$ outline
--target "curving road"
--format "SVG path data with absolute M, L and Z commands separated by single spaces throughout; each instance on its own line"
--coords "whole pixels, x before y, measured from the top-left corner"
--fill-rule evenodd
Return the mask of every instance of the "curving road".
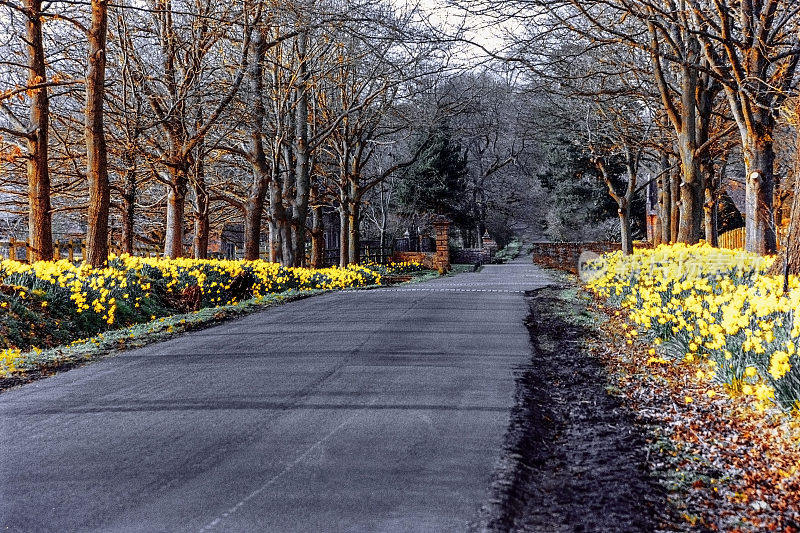
M 300 301 L 117 356 L 0 394 L 0 531 L 464 531 L 488 496 L 493 467 L 498 459 L 514 396 L 514 368 L 530 359 L 524 291 L 542 287 L 550 280 L 527 260 L 485 268 L 481 272 L 396 288 L 335 293 Z

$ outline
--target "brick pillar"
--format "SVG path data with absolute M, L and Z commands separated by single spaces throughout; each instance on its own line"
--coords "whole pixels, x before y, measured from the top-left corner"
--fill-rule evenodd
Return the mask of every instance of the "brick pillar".
M 450 264 L 449 237 L 449 229 L 451 222 L 445 217 L 441 216 L 434 219 L 433 224 L 436 235 L 436 251 L 434 259 L 434 265 L 437 270 L 442 271 L 449 271 L 451 267 Z

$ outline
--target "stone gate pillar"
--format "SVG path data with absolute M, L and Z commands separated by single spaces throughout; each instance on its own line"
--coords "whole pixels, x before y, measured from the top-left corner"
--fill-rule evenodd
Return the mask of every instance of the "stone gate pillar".
M 451 222 L 446 216 L 437 216 L 432 222 L 436 235 L 436 250 L 434 258 L 434 267 L 441 272 L 450 270 L 449 229 Z
M 487 230 L 484 234 L 482 238 L 482 246 L 483 250 L 487 253 L 490 259 L 494 257 L 494 256 L 498 250 L 498 245 L 494 239 L 489 235 Z

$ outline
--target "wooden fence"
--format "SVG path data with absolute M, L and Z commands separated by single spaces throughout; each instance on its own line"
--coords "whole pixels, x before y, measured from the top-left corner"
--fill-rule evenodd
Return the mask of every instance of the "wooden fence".
M 86 260 L 86 253 L 87 249 L 84 241 L 76 239 L 54 241 L 54 260 L 67 259 L 72 262 Z M 12 238 L 8 241 L 0 241 L 0 259 L 5 258 L 10 258 L 18 261 L 29 262 L 32 255 L 32 251 L 27 241 L 19 241 Z M 140 256 L 155 257 L 162 254 L 162 250 L 158 247 L 139 247 L 135 250 L 135 254 Z M 123 253 L 121 247 L 111 246 L 110 251 L 118 255 Z
M 744 227 L 729 231 L 719 235 L 719 247 L 734 250 L 744 250 L 746 243 L 746 231 Z M 777 231 L 777 249 L 780 251 L 785 243 L 784 240 L 786 237 L 786 229 L 782 228 Z
M 77 239 L 54 241 L 54 260 L 67 259 L 72 262 L 86 260 L 86 249 L 85 241 Z M 26 241 L 19 241 L 12 238 L 8 241 L 0 241 L 0 259 L 10 258 L 23 262 L 30 262 L 32 252 Z M 223 252 L 209 252 L 209 258 L 218 259 L 241 260 L 244 256 L 244 248 L 236 245 L 223 246 Z M 134 250 L 134 255 L 142 257 L 158 257 L 163 255 L 163 249 L 159 246 L 137 246 Z M 262 260 L 269 260 L 269 245 L 263 242 L 258 249 Z M 111 245 L 109 251 L 117 255 L 124 253 L 121 247 Z M 184 255 L 188 257 L 192 256 L 192 249 L 184 246 Z M 369 260 L 377 260 L 373 253 L 368 251 Z M 338 248 L 337 251 L 336 264 L 338 264 Z
M 718 236 L 719 247 L 722 248 L 737 250 L 745 248 L 745 228 L 739 228 L 724 233 Z

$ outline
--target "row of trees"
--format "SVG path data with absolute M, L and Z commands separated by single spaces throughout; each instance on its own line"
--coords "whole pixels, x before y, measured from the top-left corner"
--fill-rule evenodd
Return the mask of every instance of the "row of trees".
M 107 259 L 109 234 L 117 231 L 124 252 L 158 244 L 169 257 L 183 256 L 189 235 L 193 257 L 207 257 L 211 230 L 233 221 L 244 226 L 244 257 L 256 258 L 265 239 L 271 259 L 288 265 L 321 264 L 326 213 L 337 211 L 340 264 L 358 261 L 362 232 L 371 226 L 383 244 L 392 230 L 424 225 L 420 212 L 443 212 L 453 218 L 465 245 L 477 243 L 488 227 L 500 239 L 519 231 L 535 237 L 541 227 L 553 238 L 596 238 L 611 208 L 625 250 L 630 252 L 635 232 L 642 229 L 646 190 L 654 189 L 659 215 L 654 240 L 716 243 L 732 182 L 742 181 L 748 250 L 774 253 L 779 228 L 800 225 L 800 202 L 793 202 L 796 117 L 799 14 L 790 0 L 735 2 L 728 0 L 448 0 L 449 6 L 508 30 L 501 47 L 483 50 L 492 63 L 464 53 L 465 28 L 437 28 L 419 6 L 404 7 L 379 1 L 295 0 L 266 1 L 158 0 L 109 4 L 102 0 L 68 3 L 0 0 L 4 28 L 0 66 L 0 210 L 22 214 L 35 260 L 53 257 L 53 227 L 71 219 L 85 223 L 90 262 L 98 266 Z
M 630 206 L 640 189 L 651 181 L 657 181 L 660 214 L 657 240 L 693 243 L 703 239 L 716 244 L 718 225 L 717 220 L 727 176 L 740 176 L 745 190 L 746 248 L 765 255 L 776 251 L 776 232 L 787 216 L 781 202 L 792 195 L 793 180 L 780 181 L 788 159 L 794 155 L 794 142 L 775 144 L 791 127 L 798 78 L 800 19 L 796 2 L 785 0 L 517 0 L 489 2 L 479 1 L 452 2 L 473 15 L 523 28 L 506 40 L 507 48 L 489 53 L 519 66 L 528 75 L 528 84 L 550 95 L 556 115 L 562 115 L 562 124 L 593 164 L 595 176 L 605 183 L 619 210 L 624 248 L 630 251 Z
M 5 86 L 0 93 L 0 200 L 4 211 L 18 213 L 28 220 L 29 246 L 36 261 L 53 258 L 53 219 L 85 221 L 89 262 L 99 266 L 107 260 L 110 228 L 118 226 L 122 250 L 133 253 L 138 244 L 161 244 L 166 257 L 183 256 L 185 235 L 192 235 L 192 256 L 207 257 L 211 226 L 243 220 L 245 258 L 258 258 L 263 232 L 268 233 L 269 259 L 296 266 L 307 261 L 307 242 L 311 242 L 311 264 L 321 264 L 323 210 L 329 206 L 339 212 L 341 264 L 357 261 L 365 205 L 373 217 L 384 207 L 393 209 L 392 186 L 421 159 L 431 158 L 430 141 L 452 118 L 465 115 L 466 88 L 447 79 L 452 50 L 417 7 L 401 9 L 376 0 L 341 2 L 334 0 L 263 1 L 155 0 L 144 2 L 43 3 L 39 0 L 0 1 L 4 31 L 0 77 Z M 476 150 L 473 160 L 490 167 L 468 176 L 474 233 L 481 234 L 488 214 L 487 179 L 514 161 L 514 143 L 500 140 L 501 125 L 473 135 L 460 128 L 465 150 Z

